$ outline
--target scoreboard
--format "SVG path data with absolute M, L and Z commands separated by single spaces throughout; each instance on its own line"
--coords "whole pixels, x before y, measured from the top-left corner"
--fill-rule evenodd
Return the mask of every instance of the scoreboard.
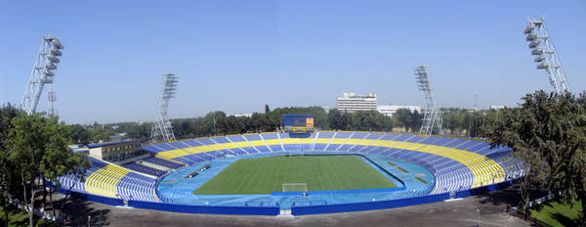
M 313 115 L 305 114 L 286 114 L 284 115 L 283 116 L 283 124 L 285 131 L 290 132 L 297 133 L 301 133 L 312 132 L 314 128 L 315 122 L 315 118 Z

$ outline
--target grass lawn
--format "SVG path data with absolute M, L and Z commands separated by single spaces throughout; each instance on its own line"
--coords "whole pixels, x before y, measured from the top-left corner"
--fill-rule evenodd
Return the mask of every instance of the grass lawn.
M 573 226 L 577 225 L 577 221 L 580 215 L 580 210 L 582 207 L 579 202 L 572 207 L 568 204 L 563 203 L 556 201 L 551 201 L 541 205 L 536 209 L 530 209 L 530 216 L 553 226 Z
M 202 186 L 193 193 L 198 194 L 268 194 L 282 191 L 282 183 L 306 183 L 309 191 L 322 190 L 335 190 L 396 187 L 391 181 L 370 166 L 357 156 L 295 156 L 291 157 L 279 156 L 254 159 L 244 159 L 238 160 Z
M 29 224 L 28 214 L 24 211 L 14 208 L 13 208 L 9 210 L 9 226 L 28 226 Z M 52 226 L 55 224 L 45 220 L 35 217 L 35 224 L 38 226 Z M 4 212 L 3 208 L 0 207 L 0 225 L 2 225 L 4 221 Z

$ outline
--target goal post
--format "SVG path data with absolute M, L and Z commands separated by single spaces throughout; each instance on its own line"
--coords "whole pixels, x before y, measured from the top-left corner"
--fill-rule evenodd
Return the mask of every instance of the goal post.
M 282 191 L 285 192 L 307 192 L 307 183 L 283 183 L 282 186 Z

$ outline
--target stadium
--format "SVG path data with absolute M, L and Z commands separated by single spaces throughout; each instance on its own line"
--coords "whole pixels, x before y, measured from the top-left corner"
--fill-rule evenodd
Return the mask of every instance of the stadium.
M 577 3 L 542 4 L 534 2 L 469 3 L 454 2 L 266 1 L 187 1 L 168 3 L 141 1 L 72 2 L 41 4 L 15 1 L 0 15 L 4 40 L 0 44 L 0 206 L 0 226 L 368 226 L 586 226 L 586 77 L 572 76 L 584 74 L 586 68 L 579 63 L 586 47 L 578 38 L 586 35 L 586 29 L 575 25 L 585 21 L 584 7 Z
M 382 209 L 428 203 L 460 198 L 496 190 L 523 176 L 522 162 L 512 156 L 510 148 L 494 146 L 484 141 L 411 134 L 351 131 L 317 131 L 305 133 L 291 132 L 251 134 L 201 138 L 146 145 L 141 148 L 149 152 L 148 157 L 122 165 L 107 162 L 89 157 L 93 166 L 85 174 L 84 182 L 72 175 L 60 177 L 61 191 L 72 193 L 92 201 L 113 205 L 168 211 L 191 213 L 252 215 L 302 215 Z

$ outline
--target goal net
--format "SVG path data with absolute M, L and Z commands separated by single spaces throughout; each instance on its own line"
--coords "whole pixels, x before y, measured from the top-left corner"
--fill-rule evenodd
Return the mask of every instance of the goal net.
M 307 184 L 305 183 L 285 183 L 283 184 L 282 185 L 282 191 L 285 192 L 307 192 Z

